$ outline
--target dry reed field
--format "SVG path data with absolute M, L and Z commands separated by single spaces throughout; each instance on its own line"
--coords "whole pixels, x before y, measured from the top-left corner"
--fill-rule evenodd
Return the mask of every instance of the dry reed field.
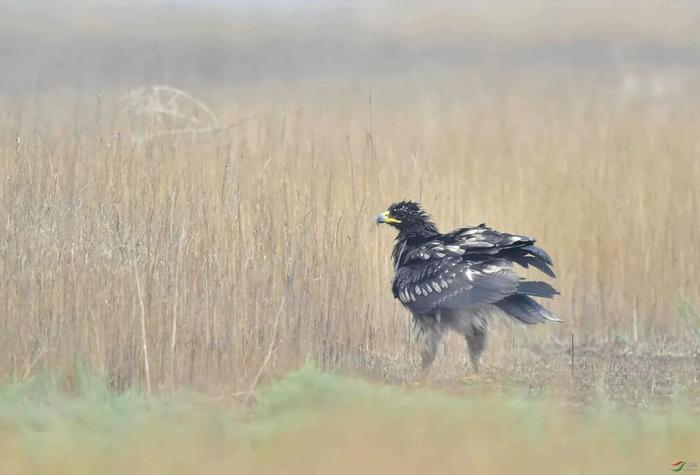
M 691 6 L 634 8 L 624 3 L 514 6 L 504 1 L 493 7 L 359 5 L 336 10 L 244 7 L 140 7 L 138 20 L 129 9 L 84 4 L 73 10 L 47 4 L 9 2 L 0 23 L 0 150 L 0 473 L 357 473 L 357 459 L 380 472 L 517 473 L 661 473 L 678 466 L 697 467 L 700 396 L 700 196 L 699 50 L 692 39 L 700 24 L 700 10 Z M 533 236 L 553 256 L 560 296 L 547 304 L 564 322 L 528 328 L 498 320 L 491 333 L 482 373 L 475 378 L 467 365 L 463 338 L 445 338 L 429 380 L 418 384 L 418 347 L 410 316 L 391 295 L 393 230 L 375 226 L 375 216 L 401 198 L 421 201 L 443 231 L 482 222 L 501 230 Z
M 486 222 L 495 227 L 536 236 L 553 255 L 562 296 L 552 304 L 565 323 L 533 329 L 506 327 L 496 330 L 488 356 L 494 366 L 513 364 L 534 346 L 560 348 L 564 362 L 572 331 L 582 348 L 609 343 L 657 354 L 690 355 L 697 348 L 698 254 L 696 250 L 700 165 L 696 159 L 698 119 L 693 101 L 682 95 L 672 104 L 633 102 L 610 108 L 610 97 L 595 84 L 577 85 L 552 97 L 537 92 L 536 85 L 500 86 L 436 78 L 442 94 L 416 93 L 418 86 L 376 87 L 371 96 L 352 91 L 335 101 L 272 90 L 216 92 L 216 114 L 233 128 L 196 136 L 166 135 L 145 143 L 137 141 L 109 95 L 69 106 L 21 105 L 5 113 L 2 145 L 4 238 L 2 244 L 2 368 L 21 378 L 52 367 L 66 370 L 78 362 L 109 377 L 117 387 L 142 386 L 162 387 L 219 384 L 239 392 L 250 386 L 267 357 L 264 378 L 286 372 L 311 358 L 326 368 L 363 369 L 380 364 L 388 374 L 397 371 L 413 358 L 410 318 L 390 295 L 392 233 L 374 226 L 373 217 L 394 199 L 419 198 L 434 214 L 443 229 Z M 62 111 L 44 117 L 41 106 Z M 462 352 L 459 341 L 444 351 Z

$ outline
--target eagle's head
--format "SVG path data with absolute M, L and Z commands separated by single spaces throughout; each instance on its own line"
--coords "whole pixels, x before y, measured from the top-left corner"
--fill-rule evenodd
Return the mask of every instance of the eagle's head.
M 403 235 L 407 238 L 436 235 L 438 233 L 437 229 L 431 217 L 423 209 L 419 203 L 412 201 L 402 201 L 393 204 L 385 211 L 377 216 L 376 220 L 377 224 L 383 223 L 388 224 L 399 230 L 399 236 Z

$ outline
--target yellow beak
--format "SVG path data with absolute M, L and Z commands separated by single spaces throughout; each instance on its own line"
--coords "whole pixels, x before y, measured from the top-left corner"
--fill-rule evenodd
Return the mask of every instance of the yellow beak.
M 402 222 L 401 221 L 395 218 L 391 217 L 389 211 L 384 211 L 384 212 L 378 215 L 376 219 L 376 223 L 378 224 L 382 223 L 395 224 L 399 224 Z

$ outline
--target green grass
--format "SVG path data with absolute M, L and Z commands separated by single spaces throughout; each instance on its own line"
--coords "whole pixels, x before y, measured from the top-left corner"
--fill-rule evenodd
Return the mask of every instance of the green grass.
M 148 398 L 135 392 L 113 393 L 102 380 L 82 375 L 70 391 L 64 390 L 52 378 L 37 378 L 30 382 L 9 384 L 0 388 L 0 473 L 348 473 L 384 471 L 388 473 L 424 473 L 431 470 L 443 473 L 488 472 L 551 473 L 660 473 L 678 459 L 692 459 L 700 442 L 698 414 L 677 400 L 672 407 L 632 411 L 603 400 L 579 411 L 567 408 L 550 398 L 529 398 L 515 391 L 460 397 L 426 389 L 407 390 L 329 374 L 308 365 L 256 393 L 252 407 L 212 401 L 192 392 Z

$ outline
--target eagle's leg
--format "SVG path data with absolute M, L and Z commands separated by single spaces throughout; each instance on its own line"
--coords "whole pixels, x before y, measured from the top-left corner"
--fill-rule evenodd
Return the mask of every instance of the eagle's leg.
M 416 315 L 415 320 L 419 329 L 419 350 L 421 357 L 421 373 L 424 378 L 428 375 L 437 354 L 438 346 L 444 333 L 440 324 L 438 315 Z
M 465 334 L 465 339 L 467 344 L 468 354 L 472 367 L 475 372 L 479 372 L 481 361 L 481 355 L 486 345 L 488 330 L 486 320 L 478 320 L 473 322 L 469 329 Z

